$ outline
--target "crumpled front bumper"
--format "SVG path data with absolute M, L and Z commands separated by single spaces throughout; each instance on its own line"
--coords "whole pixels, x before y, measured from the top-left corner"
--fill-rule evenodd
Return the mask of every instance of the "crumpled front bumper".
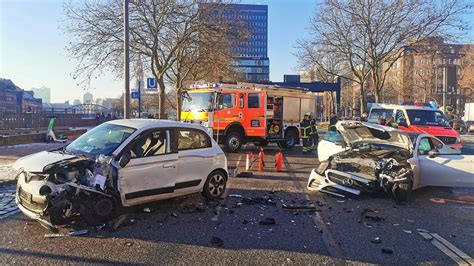
M 40 223 L 40 224 L 48 229 L 53 230 L 57 228 L 53 225 L 44 217 L 42 211 L 41 213 L 37 213 L 30 210 L 26 208 L 20 203 L 18 194 L 17 192 L 17 197 L 16 195 L 15 200 L 20 211 L 25 215 L 31 219 L 36 221 Z
M 361 191 L 352 187 L 348 184 L 355 182 L 359 182 L 368 183 L 370 182 L 363 179 L 363 178 L 335 170 L 327 170 L 324 172 L 325 176 L 318 174 L 314 168 L 310 175 L 308 180 L 307 189 L 311 191 L 318 191 L 339 196 L 344 196 L 335 192 L 334 193 L 334 189 L 339 190 L 353 194 L 360 195 Z M 332 174 L 336 174 L 344 178 L 344 182 L 343 180 L 342 183 L 347 182 L 348 186 L 334 182 L 329 176 Z

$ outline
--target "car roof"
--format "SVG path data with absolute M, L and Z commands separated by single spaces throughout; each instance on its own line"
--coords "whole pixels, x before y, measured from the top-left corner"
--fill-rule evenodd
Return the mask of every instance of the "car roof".
M 204 130 L 203 126 L 176 121 L 169 120 L 151 119 L 121 119 L 117 120 L 111 120 L 106 123 L 120 125 L 137 129 L 145 129 L 157 127 L 168 128 L 174 127 L 191 128 L 195 129 Z
M 378 108 L 385 109 L 396 109 L 415 110 L 423 110 L 436 111 L 440 111 L 440 109 L 426 106 L 405 105 L 389 104 L 373 104 L 371 108 L 371 110 L 374 109 L 380 109 Z

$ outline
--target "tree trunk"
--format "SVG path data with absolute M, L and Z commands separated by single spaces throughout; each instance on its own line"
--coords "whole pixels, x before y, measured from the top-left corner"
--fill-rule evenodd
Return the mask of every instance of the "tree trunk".
M 177 85 L 176 92 L 176 105 L 177 117 L 177 121 L 180 121 L 181 119 L 182 101 L 182 95 L 181 88 L 178 86 Z
M 156 78 L 159 86 L 159 98 L 158 96 L 159 102 L 158 107 L 159 111 L 159 115 L 158 118 L 160 119 L 164 119 L 165 117 L 165 102 L 166 98 L 165 91 L 165 85 L 163 76 Z
M 364 83 L 360 83 L 362 84 L 359 84 L 360 98 L 360 116 L 362 116 L 362 114 L 366 112 L 365 107 L 365 98 L 364 87 Z

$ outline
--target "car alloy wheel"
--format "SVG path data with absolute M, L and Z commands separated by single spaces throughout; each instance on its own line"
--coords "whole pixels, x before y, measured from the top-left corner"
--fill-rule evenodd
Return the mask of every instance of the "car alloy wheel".
M 219 173 L 215 173 L 211 178 L 209 182 L 209 191 L 211 195 L 215 196 L 219 196 L 223 193 L 225 186 L 225 180 L 223 176 Z
M 211 199 L 216 199 L 220 197 L 221 197 L 225 190 L 226 186 L 226 178 L 223 172 L 218 170 L 210 174 L 205 184 L 203 193 L 206 198 Z

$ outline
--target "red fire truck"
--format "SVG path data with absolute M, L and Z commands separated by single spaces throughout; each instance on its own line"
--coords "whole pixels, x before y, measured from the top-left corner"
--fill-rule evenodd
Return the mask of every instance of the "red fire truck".
M 223 144 L 228 152 L 237 152 L 243 143 L 252 142 L 263 147 L 270 142 L 275 142 L 284 148 L 293 148 L 299 141 L 299 124 L 305 113 L 315 112 L 315 101 L 318 94 L 304 89 L 294 88 L 286 88 L 277 86 L 247 83 L 239 83 L 235 84 L 219 84 L 195 86 L 188 90 L 184 97 L 181 118 L 183 122 L 196 123 L 205 126 L 218 142 Z

